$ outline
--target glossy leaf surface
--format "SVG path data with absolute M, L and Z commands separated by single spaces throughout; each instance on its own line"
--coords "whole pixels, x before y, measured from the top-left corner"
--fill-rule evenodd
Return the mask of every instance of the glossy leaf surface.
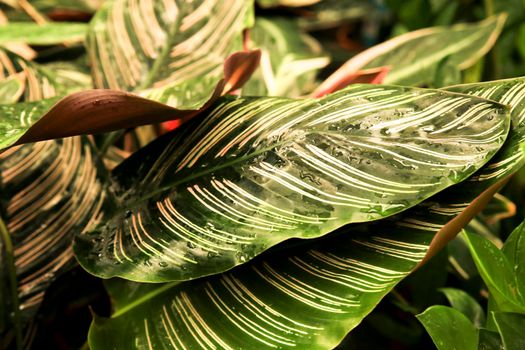
M 120 276 L 138 281 L 155 281 L 184 280 L 223 271 L 252 258 L 272 245 L 292 237 L 311 238 L 321 236 L 345 224 L 375 220 L 403 211 L 439 191 L 466 178 L 485 163 L 500 147 L 507 134 L 508 118 L 502 106 L 486 100 L 432 90 L 370 85 L 355 85 L 319 100 L 298 100 L 271 98 L 244 98 L 220 102 L 196 129 L 166 137 L 128 159 L 114 173 L 121 211 L 114 213 L 105 224 L 89 235 L 78 238 L 76 250 L 81 264 L 91 272 L 104 277 Z
M 110 319 L 96 318 L 90 330 L 90 345 L 94 350 L 110 347 L 121 349 L 149 344 L 174 348 L 198 348 L 207 343 L 226 348 L 252 347 L 260 349 L 285 348 L 331 349 L 371 311 L 383 297 L 423 259 L 434 236 L 448 222 L 462 212 L 473 199 L 492 184 L 516 171 L 515 167 L 507 168 L 488 178 L 473 176 L 475 185 L 464 183 L 451 187 L 444 195 L 436 196 L 400 214 L 387 219 L 361 225 L 350 225 L 324 238 L 311 241 L 290 241 L 227 273 L 178 284 L 162 284 L 152 290 L 148 284 L 131 301 L 127 296 L 142 289 L 135 284 L 115 281 L 110 291 L 118 312 Z M 515 117 L 521 118 L 523 112 L 518 113 L 523 103 L 520 99 L 513 108 Z M 493 168 L 492 160 L 479 171 L 485 172 Z M 515 124 L 513 131 L 518 132 L 523 127 Z M 478 86 L 478 93 L 485 90 Z M 511 88 L 522 83 L 517 81 Z

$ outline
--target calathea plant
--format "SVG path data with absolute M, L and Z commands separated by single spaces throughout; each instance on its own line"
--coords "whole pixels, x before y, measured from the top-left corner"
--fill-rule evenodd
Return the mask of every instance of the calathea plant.
M 118 0 L 105 2 L 95 13 L 83 36 L 90 73 L 79 64 L 62 68 L 36 63 L 6 49 L 1 49 L 0 124 L 2 206 L 0 278 L 2 346 L 30 347 L 33 321 L 48 286 L 76 263 L 93 275 L 104 279 L 115 310 L 109 319 L 95 314 L 87 339 L 91 349 L 252 349 L 279 348 L 330 349 L 336 345 L 403 279 L 461 230 L 523 162 L 525 80 L 521 78 L 442 87 L 440 72 L 453 70 L 452 78 L 476 63 L 494 44 L 507 18 L 502 14 L 479 22 L 410 32 L 360 53 L 316 88 L 315 72 L 329 62 L 314 38 L 300 32 L 297 23 L 256 18 L 252 1 L 175 1 Z M 42 27 L 27 25 L 25 30 L 46 34 L 45 43 L 68 40 L 54 35 L 52 23 Z M 175 121 L 178 129 L 148 137 L 146 125 Z M 433 53 L 421 51 L 413 61 L 402 56 L 432 43 Z M 351 84 L 370 75 L 389 84 Z M 136 146 L 119 149 L 121 139 Z

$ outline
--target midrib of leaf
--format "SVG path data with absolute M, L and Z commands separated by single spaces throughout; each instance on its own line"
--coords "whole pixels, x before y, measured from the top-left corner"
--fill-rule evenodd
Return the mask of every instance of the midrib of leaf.
M 180 280 L 164 284 L 158 288 L 153 291 L 147 293 L 115 312 L 110 318 L 115 318 L 122 315 L 146 302 L 151 299 L 163 293 L 164 292 L 169 290 L 179 284 L 180 284 Z
M 455 52 L 460 51 L 469 45 L 471 41 L 477 40 L 485 34 L 479 32 L 478 33 L 474 33 L 470 36 L 466 37 L 455 44 L 451 45 L 446 49 L 435 53 L 426 57 L 426 59 L 420 61 L 423 63 L 416 65 L 410 65 L 403 69 L 401 69 L 396 72 L 391 72 L 386 76 L 384 84 L 392 81 L 396 81 L 405 78 L 416 72 L 420 69 L 421 65 L 426 66 L 430 66 Z M 490 38 L 484 46 L 479 49 L 483 51 L 486 47 L 490 47 L 495 38 L 500 33 L 504 21 L 500 18 L 496 19 L 496 28 L 491 35 Z M 459 66 L 468 66 L 468 64 L 462 64 Z
M 162 48 L 161 52 L 155 60 L 150 71 L 149 72 L 147 77 L 144 81 L 139 87 L 133 90 L 144 90 L 151 87 L 151 86 L 155 81 L 159 72 L 159 71 L 171 52 L 172 47 L 175 42 L 177 38 L 177 33 L 185 13 L 186 6 L 184 2 L 182 5 L 181 3 L 180 13 L 175 20 L 173 24 L 171 29 L 169 30 L 168 37 L 166 41 L 166 45 Z
M 256 151 L 247 155 L 241 157 L 237 157 L 229 161 L 220 164 L 211 168 L 198 172 L 193 173 L 190 175 L 180 180 L 171 182 L 163 186 L 149 192 L 136 201 L 130 203 L 130 207 L 140 204 L 140 203 L 166 191 L 171 190 L 172 188 L 190 181 L 203 176 L 208 175 L 218 170 L 235 165 L 263 153 L 271 150 L 275 148 L 291 142 L 290 140 L 286 140 L 278 143 L 272 144 L 273 145 Z M 147 176 L 143 182 L 147 182 L 148 177 Z M 154 166 L 151 168 L 155 168 L 155 164 Z

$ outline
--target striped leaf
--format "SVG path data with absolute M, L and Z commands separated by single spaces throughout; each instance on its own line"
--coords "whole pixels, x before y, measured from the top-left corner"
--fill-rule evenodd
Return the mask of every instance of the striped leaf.
M 0 154 L 0 169 L 1 185 L 0 198 L 3 219 L 6 223 L 13 246 L 14 267 L 16 272 L 18 296 L 24 325 L 35 312 L 43 298 L 45 291 L 51 282 L 75 264 L 71 244 L 73 235 L 84 231 L 99 220 L 107 197 L 105 180 L 107 173 L 97 158 L 97 154 L 89 139 L 85 137 L 70 138 L 26 145 L 10 149 Z M 51 74 L 42 68 L 6 51 L 0 50 L 1 73 L 3 78 L 15 77 L 21 81 L 24 89 L 20 97 L 22 101 L 33 101 L 40 98 L 50 98 L 61 90 Z M 4 301 L 12 298 L 1 288 L 0 293 L 0 300 Z M 7 261 L 5 255 L 0 263 L 0 271 Z M 7 331 L 14 329 L 8 325 Z M 20 115 L 22 119 L 28 116 Z
M 505 23 L 506 15 L 499 15 L 477 23 L 469 24 L 459 24 L 449 27 L 442 27 L 428 28 L 404 34 L 387 41 L 362 52 L 345 63 L 340 69 L 347 74 L 363 69 L 390 66 L 390 70 L 383 82 L 387 84 L 415 85 L 434 85 L 435 72 L 443 61 L 447 59 L 447 65 L 463 69 L 470 67 L 474 64 L 493 47 Z M 333 84 L 332 80 L 337 80 L 340 74 L 336 71 L 331 77 L 327 79 L 319 89 L 323 89 L 325 84 L 328 86 Z
M 92 349 L 124 349 L 132 347 L 180 349 L 220 348 L 227 349 L 249 348 L 264 349 L 332 349 L 376 306 L 379 301 L 423 259 L 434 236 L 445 224 L 462 212 L 467 204 L 474 199 L 472 190 L 463 196 L 466 187 L 477 187 L 479 194 L 491 185 L 493 178 L 472 183 L 463 182 L 446 190 L 447 196 L 438 195 L 398 215 L 370 223 L 347 226 L 321 239 L 286 242 L 253 260 L 228 272 L 188 282 L 161 284 L 155 290 L 149 285 L 143 286 L 115 280 L 109 290 L 118 307 L 111 319 L 96 317 L 89 332 L 89 342 Z M 524 112 L 519 112 L 525 101 L 519 99 L 513 107 L 514 118 L 520 119 Z M 518 79 L 514 85 L 508 85 L 506 91 L 502 88 L 500 97 L 522 82 Z M 483 173 L 494 166 L 492 160 L 479 171 Z M 506 173 L 498 174 L 502 179 L 517 168 L 505 168 Z M 512 131 L 517 132 L 522 129 L 514 123 Z M 129 291 L 133 293 L 133 299 L 126 299 Z M 493 89 L 492 83 L 486 83 L 486 89 Z
M 267 248 L 291 237 L 311 238 L 321 236 L 348 223 L 377 220 L 402 211 L 472 174 L 497 152 L 506 137 L 509 125 L 506 109 L 491 101 L 433 90 L 371 85 L 354 85 L 322 99 L 246 98 L 222 100 L 197 127 L 168 136 L 134 155 L 113 172 L 120 210 L 110 214 L 106 222 L 90 234 L 77 239 L 76 250 L 79 261 L 88 271 L 103 277 L 121 276 L 132 280 L 154 282 L 189 279 L 223 271 L 252 258 Z
M 91 62 L 95 86 L 99 88 L 107 88 L 138 92 L 143 96 L 182 109 L 197 109 L 210 99 L 216 86 L 223 74 L 223 63 L 230 54 L 242 49 L 242 31 L 253 23 L 253 1 L 205 0 L 191 1 L 116 0 L 105 3 L 91 21 L 87 39 L 87 47 Z
M 250 48 L 259 48 L 261 52 L 261 61 L 260 66 L 242 90 L 242 95 L 263 96 L 275 96 L 294 97 L 303 96 L 311 92 L 315 87 L 315 80 L 317 72 L 329 64 L 329 58 L 322 54 L 322 49 L 319 43 L 312 37 L 301 31 L 294 22 L 280 18 L 274 19 L 257 18 L 254 28 L 250 30 Z

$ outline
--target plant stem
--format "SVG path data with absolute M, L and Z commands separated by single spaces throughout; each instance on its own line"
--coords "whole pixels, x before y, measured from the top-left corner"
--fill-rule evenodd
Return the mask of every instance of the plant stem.
M 486 16 L 489 17 L 493 15 L 494 15 L 494 4 L 493 0 L 484 0 L 484 4 Z
M 489 54 L 489 57 L 492 68 L 492 74 L 491 78 L 494 80 L 500 78 L 500 71 L 499 62 L 496 50 L 492 48 Z M 494 0 L 484 0 L 484 5 L 486 17 L 494 16 L 495 12 L 494 5 Z
M 0 216 L 0 238 L 4 244 L 5 248 L 7 270 L 8 270 L 10 288 L 12 305 L 13 311 L 12 318 L 14 325 L 16 340 L 16 346 L 17 350 L 21 350 L 23 347 L 21 325 L 21 321 L 18 296 L 16 271 L 14 263 L 13 248 L 10 235 L 6 226 L 2 218 Z

